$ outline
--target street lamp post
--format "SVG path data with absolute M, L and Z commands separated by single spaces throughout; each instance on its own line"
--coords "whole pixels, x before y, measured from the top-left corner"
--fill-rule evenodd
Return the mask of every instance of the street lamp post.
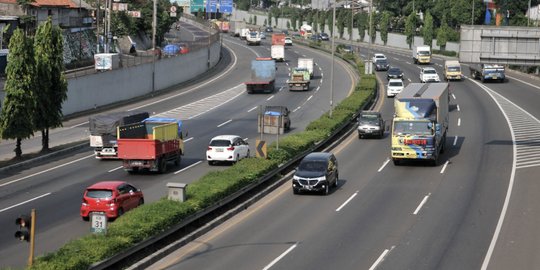
M 474 25 L 474 11 L 475 5 L 474 1 L 470 1 L 472 2 L 472 8 L 471 21 L 471 25 Z
M 373 33 L 371 33 L 372 21 L 372 11 L 373 5 L 372 7 L 373 0 L 370 0 L 369 15 L 369 23 L 368 28 L 369 38 L 368 55 L 367 64 L 368 62 L 367 69 L 367 74 L 372 74 L 371 52 L 372 50 L 372 37 Z
M 157 18 L 157 0 L 153 0 L 153 11 L 152 32 L 152 94 L 155 90 L 155 72 L 156 42 L 156 38 Z
M 329 116 L 332 117 L 333 107 L 333 102 L 334 82 L 334 65 L 335 59 L 334 61 L 335 47 L 335 27 L 336 7 L 336 1 L 334 1 L 333 10 L 332 29 L 331 28 L 332 42 L 331 47 L 332 52 L 331 54 L 332 58 L 331 69 L 331 73 L 330 100 L 330 109 Z

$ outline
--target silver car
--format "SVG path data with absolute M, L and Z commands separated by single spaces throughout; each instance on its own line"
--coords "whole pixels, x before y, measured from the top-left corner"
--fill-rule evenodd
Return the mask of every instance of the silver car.
M 357 126 L 358 134 L 359 139 L 369 136 L 375 136 L 381 138 L 384 136 L 385 124 L 381 114 L 379 112 L 371 111 L 363 111 L 359 114 L 358 121 L 358 128 Z

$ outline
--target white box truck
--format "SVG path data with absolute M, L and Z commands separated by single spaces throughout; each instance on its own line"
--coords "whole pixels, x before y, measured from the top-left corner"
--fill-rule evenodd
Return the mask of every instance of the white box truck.
M 431 50 L 430 46 L 424 45 L 420 45 L 422 46 L 413 46 L 412 57 L 415 64 L 429 64 L 431 61 Z
M 304 68 L 308 70 L 310 74 L 310 78 L 313 78 L 314 66 L 314 62 L 313 58 L 299 58 L 298 61 L 298 68 Z

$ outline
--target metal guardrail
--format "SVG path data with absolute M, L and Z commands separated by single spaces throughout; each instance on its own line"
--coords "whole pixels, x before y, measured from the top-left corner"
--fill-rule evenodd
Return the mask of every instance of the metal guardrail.
M 96 270 L 106 269 L 110 267 L 116 267 L 116 264 L 134 257 L 140 258 L 142 254 L 137 253 L 142 253 L 153 245 L 168 238 L 190 224 L 227 206 L 235 200 L 258 187 L 262 184 L 274 178 L 276 175 L 281 174 L 291 169 L 291 166 L 300 161 L 303 157 L 312 152 L 323 148 L 332 142 L 335 143 L 344 139 L 354 129 L 358 113 L 355 113 L 352 118 L 337 129 L 327 138 L 319 142 L 280 166 L 264 175 L 256 181 L 246 186 L 224 199 L 217 202 L 213 205 L 192 215 L 183 221 L 165 231 L 159 235 L 151 237 L 122 252 L 102 261 L 96 263 L 90 266 L 89 269 Z M 366 102 L 359 110 L 363 110 L 371 106 L 378 96 L 376 92 L 367 98 Z M 137 269 L 143 269 L 153 262 L 138 265 Z M 154 256 L 160 256 L 159 259 L 167 255 L 165 254 L 157 254 L 153 251 Z M 171 247 L 168 249 L 175 249 L 179 247 Z

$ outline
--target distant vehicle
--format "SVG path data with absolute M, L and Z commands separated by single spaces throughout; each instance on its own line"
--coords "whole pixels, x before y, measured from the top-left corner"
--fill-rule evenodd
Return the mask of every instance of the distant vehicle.
M 338 187 L 339 177 L 337 158 L 331 153 L 323 152 L 312 152 L 304 157 L 295 171 L 292 181 L 293 194 L 298 194 L 301 192 L 322 192 L 323 195 L 329 195 L 330 186 Z
M 80 214 L 83 220 L 88 221 L 93 212 L 103 212 L 108 219 L 114 219 L 122 215 L 126 212 L 143 204 L 144 204 L 144 196 L 141 190 L 126 182 L 122 181 L 102 181 L 87 187 L 83 195 L 82 204 L 80 210 Z
M 282 30 L 282 33 L 286 35 L 289 35 L 289 31 L 287 30 Z
M 258 115 L 258 132 L 266 134 L 282 134 L 285 132 L 290 130 L 291 124 L 290 113 L 289 109 L 285 106 L 265 106 L 264 113 Z
M 475 79 L 479 79 L 483 82 L 490 80 L 500 81 L 501 83 L 505 81 L 505 67 L 500 65 L 484 64 L 471 64 L 469 66 L 471 77 Z
M 429 64 L 431 61 L 431 50 L 430 46 L 422 45 L 420 46 L 414 46 L 413 49 L 412 54 L 413 60 L 415 64 Z
M 270 93 L 274 92 L 275 82 L 276 68 L 276 64 L 274 59 L 268 58 L 257 58 L 251 62 L 251 80 L 243 83 L 246 85 L 246 90 L 249 95 L 255 92 L 265 92 Z M 275 46 L 279 45 L 273 45 L 272 50 Z
M 271 27 L 266 27 L 265 32 L 266 32 L 270 33 L 273 32 L 273 28 Z
M 385 123 L 380 112 L 372 111 L 361 111 L 358 117 L 358 125 L 357 130 L 359 139 L 369 136 L 375 136 L 381 139 L 384 135 Z
M 285 37 L 285 44 L 283 45 L 288 46 L 292 46 L 293 44 L 293 42 L 291 38 L 289 37 Z
M 265 32 L 260 32 L 259 35 L 261 39 L 266 39 L 266 36 Z
M 384 54 L 380 53 L 375 53 L 372 59 L 373 64 L 374 63 L 378 60 L 387 60 L 387 58 Z
M 309 90 L 310 82 L 310 74 L 308 69 L 303 67 L 297 67 L 292 70 L 291 75 L 291 76 L 288 83 L 289 87 L 289 91 L 299 90 L 301 91 L 305 91 Z
M 401 69 L 397 67 L 390 67 L 387 72 L 387 80 L 392 79 L 390 78 L 402 79 L 404 75 Z
M 180 47 L 180 54 L 185 54 L 189 53 L 189 47 L 187 43 L 178 43 L 178 44 Z
M 242 159 L 250 156 L 249 144 L 239 136 L 235 135 L 220 135 L 212 138 L 207 149 L 206 154 L 206 158 L 209 165 L 213 165 L 219 161 L 225 161 L 235 163 Z
M 246 40 L 248 35 L 249 35 L 250 31 L 250 29 L 248 28 L 242 28 L 240 31 L 240 38 L 244 40 Z
M 180 54 L 180 46 L 177 44 L 169 44 L 165 46 L 164 46 L 162 51 L 164 56 L 172 56 Z
M 252 31 L 250 32 L 249 32 L 246 38 L 246 41 L 247 45 L 260 45 L 261 41 L 261 39 L 258 31 Z
M 313 34 L 310 39 L 314 41 L 322 41 L 322 38 L 320 34 Z
M 421 82 L 423 83 L 430 82 L 440 82 L 440 78 L 436 70 L 432 67 L 426 67 L 421 69 L 419 77 Z
M 322 40 L 329 40 L 329 35 L 328 34 L 323 32 L 323 33 L 320 34 Z
M 462 75 L 461 66 L 458 60 L 446 60 L 444 66 L 444 76 L 445 80 L 449 81 L 450 80 L 462 80 Z
M 303 24 L 300 28 L 300 35 L 305 38 L 308 39 L 312 36 L 312 26 L 311 26 L 307 24 Z
M 387 61 L 386 59 L 378 59 L 373 63 L 376 71 L 386 71 L 388 70 L 390 66 Z
M 308 70 L 311 78 L 313 77 L 314 67 L 314 59 L 312 58 L 298 58 L 298 63 L 297 67 L 300 68 L 304 68 Z
M 350 45 L 344 45 L 342 51 L 345 53 L 353 53 L 353 47 Z
M 388 81 L 387 88 L 387 97 L 393 97 L 400 93 L 404 88 L 404 84 L 402 79 L 391 79 Z
M 246 28 L 246 23 L 243 21 L 230 21 L 230 27 L 229 32 L 232 36 L 236 37 L 240 37 L 241 33 L 242 28 Z

